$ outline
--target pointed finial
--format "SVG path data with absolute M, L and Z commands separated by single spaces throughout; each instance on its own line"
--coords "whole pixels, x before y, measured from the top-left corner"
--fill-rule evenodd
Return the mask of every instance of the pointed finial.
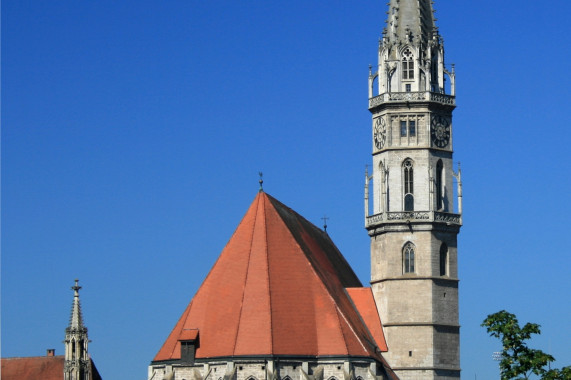
M 263 192 L 263 174 L 260 170 L 259 175 L 259 183 L 260 189 L 259 187 L 259 192 Z
M 74 290 L 74 296 L 77 297 L 79 296 L 79 291 L 82 287 L 78 285 L 78 279 L 75 279 L 75 285 L 70 289 Z
M 327 220 L 330 218 L 324 215 L 325 216 L 321 218 L 324 222 L 323 228 L 326 233 L 327 231 Z

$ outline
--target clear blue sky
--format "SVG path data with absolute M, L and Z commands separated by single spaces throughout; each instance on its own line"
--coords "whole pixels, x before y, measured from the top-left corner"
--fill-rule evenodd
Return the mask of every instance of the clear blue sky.
M 145 379 L 148 366 L 256 195 L 259 171 L 263 171 L 266 191 L 317 224 L 325 213 L 329 218 L 329 233 L 365 284 L 369 276 L 369 243 L 363 220 L 364 166 L 371 162 L 371 123 L 367 105 L 367 65 L 376 63 L 378 40 L 385 21 L 386 1 L 105 1 L 2 1 L 2 8 L 2 357 L 44 355 L 47 347 L 63 354 L 63 339 L 71 308 L 73 280 L 79 277 L 84 315 L 92 342 L 89 349 L 105 380 Z M 543 334 L 532 343 L 557 357 L 556 367 L 571 364 L 569 220 L 570 102 L 570 1 L 560 0 L 545 2 L 436 0 L 437 22 L 445 41 L 447 64 L 456 63 L 458 107 L 454 114 L 455 160 L 462 162 L 464 191 L 464 226 L 459 237 L 460 298 L 463 379 L 497 379 L 497 365 L 490 357 L 499 346 L 479 325 L 486 315 L 506 308 L 524 321 L 541 323 Z

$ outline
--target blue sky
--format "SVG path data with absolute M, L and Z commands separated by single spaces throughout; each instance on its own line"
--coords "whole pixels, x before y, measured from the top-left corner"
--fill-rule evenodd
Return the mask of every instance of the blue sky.
M 264 171 L 264 190 L 320 226 L 323 214 L 329 216 L 328 231 L 364 283 L 369 279 L 369 244 L 363 218 L 364 167 L 371 162 L 371 121 L 367 106 L 367 65 L 376 63 L 378 40 L 385 22 L 386 1 L 237 1 L 2 1 L 2 357 L 43 355 L 48 347 L 60 354 L 71 307 L 73 279 L 80 278 L 83 312 L 92 342 L 89 348 L 104 379 L 146 379 L 146 369 L 258 192 L 258 171 Z M 570 2 L 472 1 L 436 0 L 437 23 L 444 38 L 447 64 L 456 63 L 458 107 L 454 113 L 455 160 L 463 162 L 464 224 L 459 239 L 461 349 L 463 378 L 492 379 L 499 374 L 490 354 L 501 347 L 479 325 L 486 315 L 504 308 L 519 315 L 520 321 L 541 323 L 543 333 L 532 344 L 555 355 L 558 367 L 571 364 L 569 234 L 569 123 Z

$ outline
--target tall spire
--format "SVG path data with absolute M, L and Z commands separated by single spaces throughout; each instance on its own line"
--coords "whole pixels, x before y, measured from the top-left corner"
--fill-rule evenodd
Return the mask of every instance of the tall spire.
M 82 287 L 78 285 L 78 279 L 75 279 L 75 285 L 70 288 L 74 291 L 74 296 L 71 313 L 69 327 L 71 329 L 79 329 L 84 328 L 83 320 L 80 302 L 79 297 L 79 291 Z

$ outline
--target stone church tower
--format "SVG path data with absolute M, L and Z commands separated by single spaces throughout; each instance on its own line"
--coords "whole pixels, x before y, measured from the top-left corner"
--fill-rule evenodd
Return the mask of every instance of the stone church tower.
M 70 322 L 65 332 L 65 352 L 64 375 L 64 380 L 92 380 L 91 365 L 91 361 L 88 352 L 88 336 L 87 327 L 84 326 L 79 297 L 79 291 L 82 287 L 78 285 L 78 281 L 76 278 L 75 285 L 71 288 L 74 292 Z
M 366 227 L 371 238 L 371 284 L 386 336 L 388 351 L 384 356 L 400 379 L 460 379 L 457 249 L 457 238 L 461 225 L 461 191 L 460 170 L 454 173 L 453 156 L 452 112 L 455 107 L 455 72 L 445 67 L 443 39 L 436 28 L 432 0 L 390 0 L 387 24 L 379 43 L 377 72 L 369 74 L 369 109 L 372 114 L 373 173 L 366 175 L 365 203 Z M 369 193 L 374 200 L 369 205 Z M 458 198 L 455 208 L 455 189 Z

